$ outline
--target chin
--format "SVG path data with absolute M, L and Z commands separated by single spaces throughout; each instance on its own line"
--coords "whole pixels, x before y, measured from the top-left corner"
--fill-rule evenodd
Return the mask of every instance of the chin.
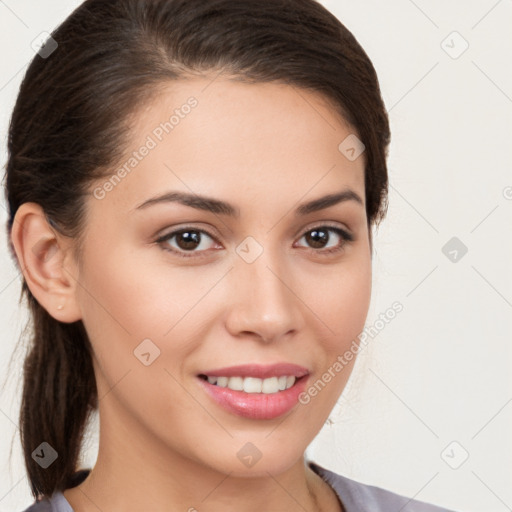
M 307 440 L 295 440 L 292 435 L 287 436 L 284 428 L 278 435 L 269 428 L 265 433 L 253 436 L 244 434 L 237 438 L 230 440 L 231 447 L 226 447 L 225 452 L 212 455 L 210 467 L 215 467 L 217 471 L 239 478 L 256 478 L 261 477 L 268 478 L 269 474 L 277 475 L 287 471 L 303 459 L 304 453 L 308 443 Z M 287 441 L 283 441 L 283 437 L 287 438 Z M 282 430 L 282 426 L 277 428 Z

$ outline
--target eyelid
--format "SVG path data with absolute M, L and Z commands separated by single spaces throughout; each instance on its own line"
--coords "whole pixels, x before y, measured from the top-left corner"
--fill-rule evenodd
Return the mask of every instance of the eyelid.
M 332 222 L 333 221 L 320 221 L 316 223 L 303 229 L 299 232 L 303 235 L 308 232 L 315 229 L 322 228 L 329 228 L 343 232 L 347 237 L 350 241 L 354 241 L 355 237 L 354 233 L 349 228 L 344 225 Z
M 187 230 L 200 232 L 206 234 L 217 242 L 219 241 L 220 236 L 216 230 L 202 227 L 204 225 L 198 226 L 193 222 L 188 223 L 184 223 L 180 225 L 176 225 L 159 230 L 161 234 L 154 235 L 153 240 L 158 241 L 162 239 L 166 239 L 176 234 Z

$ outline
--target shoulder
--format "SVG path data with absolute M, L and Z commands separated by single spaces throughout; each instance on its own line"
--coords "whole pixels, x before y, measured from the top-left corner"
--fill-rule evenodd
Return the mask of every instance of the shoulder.
M 366 484 L 351 479 L 324 468 L 310 461 L 308 464 L 310 468 L 318 474 L 334 489 L 345 508 L 346 512 L 357 512 L 361 511 L 382 512 L 388 512 L 391 510 L 399 510 L 402 512 L 456 512 L 431 504 L 410 498 L 379 487 Z
M 74 512 L 64 495 L 60 491 L 56 491 L 50 496 L 45 496 L 38 501 L 36 501 L 30 506 L 21 512 Z M 70 479 L 67 488 L 75 487 L 84 481 L 91 471 L 90 467 L 85 469 L 81 469 L 74 473 Z
M 37 501 L 22 512 L 74 512 L 62 493 L 60 492 L 55 492 L 51 497 L 45 497 L 39 501 Z
M 37 501 L 33 504 L 24 510 L 23 512 L 51 512 L 52 507 L 50 501 L 46 498 L 45 498 L 40 501 Z
M 74 512 L 62 493 L 60 492 L 55 492 L 52 496 L 43 498 L 39 501 L 37 501 L 22 512 Z

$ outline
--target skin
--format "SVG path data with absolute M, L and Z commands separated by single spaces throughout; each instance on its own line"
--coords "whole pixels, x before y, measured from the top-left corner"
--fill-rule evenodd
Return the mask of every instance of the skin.
M 63 322 L 83 321 L 94 350 L 94 364 L 99 396 L 100 434 L 98 460 L 86 482 L 63 493 L 76 512 L 142 510 L 255 511 L 268 510 L 342 510 L 333 490 L 304 463 L 304 452 L 324 424 L 344 388 L 352 370 L 355 358 L 306 405 L 297 404 L 287 416 L 265 421 L 242 418 L 219 407 L 201 388 L 196 374 L 212 368 L 247 363 L 292 362 L 309 368 L 309 385 L 318 380 L 363 330 L 371 296 L 371 252 L 364 198 L 364 155 L 350 162 L 337 148 L 353 131 L 318 94 L 276 83 L 250 84 L 205 77 L 169 83 L 137 112 L 130 132 L 130 152 L 139 149 L 153 130 L 192 95 L 199 103 L 127 176 L 100 200 L 91 191 L 105 180 L 94 183 L 87 201 L 87 237 L 80 266 L 71 255 L 72 242 L 48 225 L 38 204 L 24 203 L 18 210 L 11 237 L 29 287 L 40 304 L 56 319 Z M 230 202 L 241 210 L 239 219 L 199 210 L 177 203 L 160 204 L 136 211 L 137 204 L 171 189 L 205 195 Z M 364 204 L 349 200 L 299 218 L 291 213 L 299 204 L 346 188 L 358 193 Z M 329 255 L 326 249 L 341 245 L 342 238 L 328 230 L 329 240 L 316 246 L 307 235 L 326 223 L 349 231 L 355 239 Z M 208 230 L 213 237 L 201 234 L 201 247 L 190 249 L 177 237 L 155 244 L 158 237 L 184 227 Z M 134 355 L 134 350 L 147 337 L 160 349 L 160 356 L 146 367 Z M 249 235 L 263 247 L 263 253 L 249 265 L 235 249 Z M 236 453 L 249 441 L 263 454 L 250 469 L 241 463 Z M 189 259 L 165 250 L 165 246 L 190 255 Z

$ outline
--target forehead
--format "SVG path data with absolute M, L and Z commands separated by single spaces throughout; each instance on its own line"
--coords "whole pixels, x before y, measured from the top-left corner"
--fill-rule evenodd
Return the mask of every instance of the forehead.
M 364 154 L 354 160 L 348 159 L 340 149 L 340 144 L 355 132 L 320 94 L 275 82 L 254 84 L 212 77 L 176 81 L 164 84 L 130 116 L 129 150 L 124 159 L 112 169 L 112 174 L 122 175 L 110 189 L 103 207 L 114 205 L 126 212 L 151 195 L 170 190 L 178 190 L 230 199 L 243 209 L 244 202 L 264 199 L 266 204 L 295 202 L 304 196 L 308 198 L 339 191 L 347 186 L 357 191 L 364 198 Z

